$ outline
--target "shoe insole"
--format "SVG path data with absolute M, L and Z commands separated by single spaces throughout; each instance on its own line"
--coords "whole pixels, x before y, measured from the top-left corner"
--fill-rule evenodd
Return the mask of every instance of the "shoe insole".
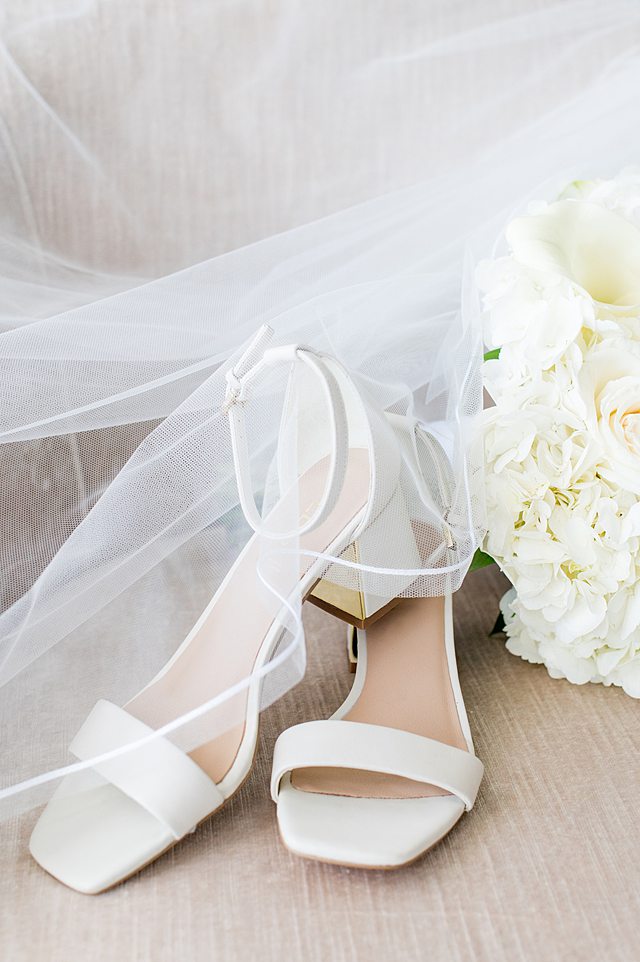
M 417 598 L 404 601 L 366 630 L 366 674 L 361 692 L 354 706 L 344 715 L 344 720 L 397 728 L 440 741 L 466 751 L 468 747 L 460 723 L 450 679 L 445 642 L 444 598 Z M 327 767 L 299 769 L 292 774 L 291 781 L 295 788 L 309 792 L 360 797 L 391 798 L 425 797 L 450 794 L 437 787 L 394 776 L 365 771 Z
M 128 703 L 127 710 L 154 729 L 202 705 L 248 677 L 252 672 L 261 648 L 282 604 L 265 589 L 257 574 L 264 541 L 256 537 L 249 542 L 205 621 L 189 643 L 154 681 Z M 244 734 L 247 700 L 246 688 L 184 729 L 191 743 L 199 746 L 188 753 L 216 784 L 221 781 L 234 762 Z M 369 492 L 369 458 L 366 450 L 354 448 L 350 452 L 344 482 L 335 507 L 323 523 L 299 539 L 301 549 L 324 553 L 364 507 Z M 323 459 L 302 476 L 295 491 L 288 496 L 298 499 L 287 504 L 287 496 L 281 499 L 268 520 L 274 530 L 291 530 L 292 514 L 310 517 L 321 500 L 327 477 L 328 459 Z M 298 571 L 292 569 L 279 577 L 278 590 L 285 597 L 294 594 L 296 579 L 302 578 L 314 562 L 312 557 L 301 557 Z M 271 542 L 268 546 L 278 550 L 278 542 Z M 211 740 L 211 732 L 223 732 Z

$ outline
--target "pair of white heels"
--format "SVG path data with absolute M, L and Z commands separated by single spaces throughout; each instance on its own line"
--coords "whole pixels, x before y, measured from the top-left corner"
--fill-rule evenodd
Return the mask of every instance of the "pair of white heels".
M 285 575 L 280 598 L 307 597 L 351 622 L 349 649 L 357 670 L 351 694 L 331 719 L 298 724 L 281 734 L 275 746 L 271 788 L 283 841 L 290 850 L 305 857 L 362 867 L 394 868 L 414 860 L 438 842 L 473 805 L 484 769 L 475 755 L 455 662 L 451 597 L 397 600 L 367 591 L 334 590 L 327 578 L 327 557 L 340 558 L 348 549 L 366 571 L 369 560 L 406 571 L 406 589 L 421 567 L 410 508 L 398 483 L 403 462 L 410 471 L 420 498 L 428 504 L 425 464 L 446 484 L 447 462 L 435 441 L 408 418 L 370 413 L 346 370 L 332 357 L 299 345 L 264 349 L 272 331 L 263 328 L 228 373 L 226 402 L 240 503 L 257 536 L 250 540 L 196 625 L 164 669 L 124 709 L 100 700 L 69 747 L 75 758 L 92 763 L 89 769 L 66 776 L 36 823 L 30 842 L 31 855 L 50 874 L 73 889 L 92 895 L 114 886 L 147 865 L 221 807 L 237 791 L 251 769 L 257 741 L 261 689 L 267 664 L 282 638 L 282 618 L 257 586 L 260 534 L 277 541 L 289 538 L 292 513 L 299 545 L 300 570 Z M 280 500 L 264 520 L 251 493 L 244 409 L 253 382 L 265 369 L 285 363 L 292 369 L 280 436 L 295 428 L 297 457 L 288 459 L 286 443 L 279 450 Z M 207 684 L 214 669 L 230 682 L 249 677 L 248 687 L 238 693 L 243 721 L 188 754 L 158 730 L 172 720 L 162 717 L 162 704 L 197 706 L 207 702 Z M 452 537 L 445 523 L 441 538 Z

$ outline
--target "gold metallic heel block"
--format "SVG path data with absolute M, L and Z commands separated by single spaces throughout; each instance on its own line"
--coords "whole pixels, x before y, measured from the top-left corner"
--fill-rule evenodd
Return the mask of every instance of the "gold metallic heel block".
M 403 598 L 395 598 L 367 616 L 364 593 L 360 591 L 333 584 L 322 579 L 316 585 L 307 600 L 328 613 L 344 621 L 355 628 L 364 629 L 374 623 L 392 609 L 402 602 Z
M 307 600 L 323 610 L 344 621 L 353 627 L 363 629 L 372 624 L 404 599 L 400 598 L 385 599 L 373 596 L 363 590 L 339 585 L 325 579 L 320 579 L 313 588 Z M 359 564 L 359 555 L 357 546 L 353 545 L 344 554 L 344 559 Z
M 311 591 L 308 599 L 322 609 L 356 627 L 362 629 L 371 625 L 399 603 L 403 599 L 385 593 L 385 587 L 378 587 L 379 595 L 371 591 L 371 579 L 363 572 L 390 569 L 398 569 L 398 575 L 389 581 L 389 591 L 399 595 L 409 589 L 415 578 L 415 572 L 421 568 L 421 559 L 416 542 L 413 524 L 402 489 L 398 487 L 383 508 L 349 546 L 344 549 L 339 560 L 327 570 Z M 355 579 L 353 587 L 338 584 L 344 575 L 344 563 L 352 570 Z

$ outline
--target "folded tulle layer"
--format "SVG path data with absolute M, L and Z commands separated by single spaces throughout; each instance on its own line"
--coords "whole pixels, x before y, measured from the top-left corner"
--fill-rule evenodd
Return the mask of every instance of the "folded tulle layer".
M 503 21 L 471 13 L 459 24 L 443 2 L 427 17 L 411 3 L 357 11 L 332 4 L 313 10 L 259 4 L 181 5 L 175 17 L 157 18 L 100 4 L 41 4 L 30 20 L 8 12 L 1 69 L 9 103 L 0 146 L 2 312 L 0 343 L 1 564 L 4 577 L 0 635 L 0 706 L 3 734 L 0 812 L 36 804 L 66 770 L 68 743 L 99 697 L 121 704 L 150 679 L 184 638 L 250 537 L 238 497 L 225 399 L 226 375 L 259 327 L 269 324 L 276 344 L 303 343 L 336 356 L 352 374 L 372 419 L 395 414 L 418 418 L 435 444 L 447 481 L 434 468 L 424 493 L 406 464 L 399 479 L 418 551 L 388 559 L 383 547 L 365 563 L 349 550 L 325 557 L 327 579 L 342 588 L 411 596 L 457 589 L 483 533 L 482 449 L 476 420 L 481 407 L 481 326 L 473 271 L 475 258 L 487 255 L 506 220 L 532 196 L 552 196 L 571 178 L 606 174 L 638 159 L 637 117 L 640 63 L 633 45 L 640 22 L 635 4 L 555 3 Z M 205 698 L 159 706 L 158 727 L 190 752 L 239 722 L 247 674 L 232 679 L 213 669 Z M 246 411 L 252 487 L 265 513 L 280 493 L 277 452 L 286 377 L 278 371 L 261 381 Z M 299 596 L 282 599 L 282 641 L 264 668 L 263 707 L 293 685 L 305 667 Z M 267 536 L 259 551 L 266 582 L 276 550 Z M 305 556 L 298 540 L 286 550 Z

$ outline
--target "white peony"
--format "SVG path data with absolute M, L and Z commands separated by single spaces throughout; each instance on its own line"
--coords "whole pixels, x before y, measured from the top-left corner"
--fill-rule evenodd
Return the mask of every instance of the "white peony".
M 532 662 L 544 663 L 551 675 L 580 684 L 590 681 L 618 685 L 635 697 L 640 697 L 640 268 L 640 230 L 622 214 L 640 210 L 640 175 L 626 175 L 623 186 L 602 181 L 580 191 L 574 186 L 563 200 L 514 221 L 506 231 L 511 254 L 478 266 L 478 284 L 483 295 L 487 341 L 501 353 L 485 364 L 485 383 L 496 405 L 485 412 L 488 532 L 485 546 L 514 585 L 502 602 L 510 651 Z M 574 199 L 578 192 L 590 199 Z

